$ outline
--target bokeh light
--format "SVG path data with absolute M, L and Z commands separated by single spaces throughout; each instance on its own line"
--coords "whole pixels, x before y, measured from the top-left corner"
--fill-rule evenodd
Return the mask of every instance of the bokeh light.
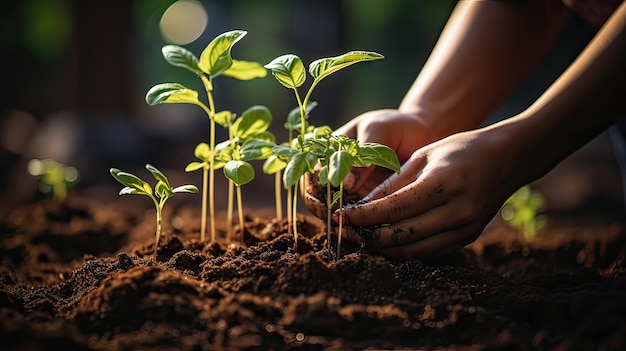
M 181 45 L 187 44 L 198 38 L 204 31 L 208 22 L 208 15 L 201 3 L 194 0 L 182 0 L 174 3 L 166 10 L 161 18 L 159 26 L 164 40 L 170 43 Z

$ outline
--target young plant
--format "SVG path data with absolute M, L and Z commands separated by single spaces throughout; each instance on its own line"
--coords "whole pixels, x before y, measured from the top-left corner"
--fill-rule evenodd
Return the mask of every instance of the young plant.
M 133 174 L 121 171 L 115 168 L 110 168 L 110 174 L 120 183 L 125 186 L 120 190 L 119 195 L 134 194 L 148 196 L 154 203 L 156 210 L 156 227 L 154 253 L 154 257 L 156 261 L 157 250 L 161 233 L 162 215 L 162 211 L 167 200 L 177 193 L 198 193 L 198 188 L 194 185 L 184 185 L 173 188 L 170 184 L 166 176 L 159 170 L 150 164 L 146 164 L 145 168 L 150 172 L 157 181 L 153 189 L 152 186 L 137 176 Z
M 358 62 L 376 60 L 384 58 L 381 54 L 365 51 L 351 51 L 339 56 L 319 59 L 310 64 L 308 72 L 314 80 L 302 100 L 298 90 L 306 80 L 306 70 L 302 61 L 299 57 L 293 54 L 288 54 L 277 57 L 265 66 L 279 82 L 283 86 L 294 91 L 298 107 L 300 122 L 300 135 L 292 140 L 290 147 L 279 147 L 275 150 L 275 154 L 289 160 L 284 170 L 283 181 L 284 189 L 292 189 L 293 199 L 290 207 L 295 247 L 297 248 L 297 210 L 298 182 L 301 175 L 308 171 L 313 172 L 317 160 L 316 156 L 305 150 L 304 141 L 304 136 L 308 124 L 306 120 L 308 115 L 307 110 L 312 93 L 321 80 L 335 72 Z
M 223 167 L 224 174 L 229 181 L 228 232 L 228 238 L 230 242 L 232 219 L 232 186 L 236 186 L 238 203 L 237 204 L 242 237 L 244 229 L 243 203 L 241 193 L 241 187 L 254 179 L 255 175 L 254 167 L 247 161 L 266 159 L 272 154 L 272 149 L 275 144 L 275 136 L 267 130 L 271 124 L 272 116 L 269 110 L 263 106 L 254 106 L 244 111 L 238 119 L 235 114 L 228 112 L 220 113 L 215 122 L 229 129 L 229 139 L 215 146 L 216 164 L 218 169 Z M 207 161 L 201 162 L 192 162 L 186 166 L 186 171 L 191 171 L 206 167 Z M 200 148 L 205 151 L 208 146 Z M 203 160 L 198 156 L 198 151 L 195 156 Z
M 525 242 L 529 243 L 533 241 L 537 233 L 546 223 L 546 218 L 538 214 L 543 206 L 544 202 L 543 196 L 539 191 L 533 190 L 528 186 L 523 186 L 510 196 L 505 202 L 501 209 L 500 214 L 502 218 L 511 226 L 518 229 L 522 234 Z
M 69 187 L 77 182 L 79 175 L 77 169 L 73 167 L 64 165 L 52 159 L 33 159 L 28 162 L 27 170 L 32 176 L 40 178 L 39 187 L 40 191 L 44 193 L 52 193 L 53 198 L 60 203 L 64 203 L 68 194 Z
M 285 168 L 289 160 L 287 158 L 281 157 L 273 153 L 263 164 L 263 173 L 270 175 L 275 174 L 275 182 L 274 186 L 275 190 L 276 216 L 277 220 L 282 220 L 282 172 Z M 288 113 L 287 121 L 283 124 L 288 133 L 288 140 L 292 140 L 294 133 L 301 130 L 301 125 L 300 110 L 298 106 Z M 305 108 L 306 120 L 308 120 L 308 116 L 310 112 L 317 104 L 316 102 L 310 101 Z M 292 198 L 291 194 L 292 188 L 289 188 L 287 195 L 287 208 L 291 208 L 291 202 Z M 287 212 L 288 223 L 291 223 L 291 211 Z M 288 143 L 282 143 L 281 146 L 288 146 Z M 288 232 L 291 233 L 291 226 L 289 226 Z M 305 125 L 305 129 L 309 128 Z
M 337 252 L 337 257 L 340 257 L 341 241 L 341 235 L 343 224 L 343 208 L 344 180 L 354 167 L 367 167 L 373 165 L 387 168 L 399 174 L 400 170 L 400 164 L 396 153 L 388 147 L 377 143 L 361 143 L 344 135 L 334 135 L 329 127 L 321 127 L 316 129 L 305 138 L 305 144 L 308 150 L 318 158 L 321 166 L 318 177 L 321 185 L 326 187 L 327 229 L 327 244 L 330 252 L 331 226 L 331 214 L 336 203 L 338 205 L 339 213 Z M 299 175 L 293 173 L 294 177 Z
M 221 75 L 227 76 L 241 80 L 248 80 L 265 77 L 267 73 L 264 67 L 255 62 L 234 60 L 231 55 L 232 46 L 246 35 L 247 31 L 233 30 L 222 34 L 213 39 L 202 52 L 199 59 L 187 49 L 174 45 L 167 45 L 162 48 L 162 53 L 166 61 L 172 65 L 184 68 L 197 75 L 201 80 L 207 97 L 206 103 L 199 100 L 198 92 L 179 83 L 164 83 L 153 86 L 146 94 L 146 102 L 150 105 L 155 105 L 163 103 L 188 103 L 196 105 L 203 109 L 208 116 L 210 124 L 208 150 L 208 188 L 203 185 L 203 199 L 207 198 L 207 190 L 209 194 L 209 206 L 211 229 L 211 242 L 215 241 L 214 175 L 215 171 L 215 120 L 217 112 L 213 97 L 213 79 Z M 201 226 L 201 241 L 205 238 L 206 227 L 206 199 L 202 209 L 202 217 L 205 217 Z

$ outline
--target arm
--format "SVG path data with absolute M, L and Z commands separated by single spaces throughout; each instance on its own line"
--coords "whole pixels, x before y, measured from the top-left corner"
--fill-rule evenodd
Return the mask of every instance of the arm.
M 345 236 L 359 240 L 363 240 L 361 226 L 384 225 L 366 229 L 365 240 L 385 254 L 393 256 L 425 256 L 441 254 L 461 247 L 475 239 L 497 212 L 504 200 L 521 186 L 540 177 L 566 157 L 625 114 L 624 99 L 626 76 L 626 3 L 622 3 L 582 53 L 554 84 L 529 108 L 517 116 L 484 128 L 455 134 L 417 150 L 404 165 L 399 176 L 391 176 L 368 195 L 368 202 L 348 208 L 344 213 L 352 227 L 346 229 Z
M 527 1 L 459 1 L 453 12 L 428 60 L 400 105 L 400 111 L 419 116 L 438 139 L 454 133 L 478 127 L 512 92 L 536 66 L 556 40 L 569 19 L 570 12 L 558 1 L 531 0 Z

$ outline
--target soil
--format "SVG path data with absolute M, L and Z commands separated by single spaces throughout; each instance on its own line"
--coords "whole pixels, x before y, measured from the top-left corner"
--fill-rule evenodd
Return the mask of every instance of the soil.
M 532 243 L 523 243 L 518 232 L 502 225 L 493 225 L 472 245 L 439 261 L 393 260 L 368 253 L 366 249 L 342 243 L 342 256 L 337 260 L 326 250 L 326 231 L 321 221 L 303 214 L 298 220 L 300 235 L 296 251 L 286 221 L 273 219 L 270 211 L 249 212 L 242 243 L 228 245 L 225 241 L 226 225 L 219 221 L 217 242 L 199 241 L 199 209 L 178 202 L 166 205 L 164 233 L 154 260 L 154 210 L 126 197 L 111 202 L 75 195 L 63 205 L 47 199 L 5 210 L 0 225 L 0 329 L 3 350 L 374 350 L 386 349 L 523 350 L 626 350 L 626 270 L 623 222 L 612 220 L 593 224 L 555 225 L 542 231 Z

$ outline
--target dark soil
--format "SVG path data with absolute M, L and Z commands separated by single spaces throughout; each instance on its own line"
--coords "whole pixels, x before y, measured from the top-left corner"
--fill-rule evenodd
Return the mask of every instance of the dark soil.
M 320 221 L 304 216 L 298 219 L 301 234 L 296 251 L 285 221 L 273 221 L 270 216 L 250 215 L 245 227 L 244 244 L 228 245 L 224 242 L 225 224 L 220 221 L 218 243 L 199 241 L 199 210 L 178 203 L 166 208 L 164 234 L 159 245 L 157 259 L 153 259 L 154 211 L 147 207 L 129 206 L 128 197 L 115 202 L 104 202 L 72 196 L 65 206 L 46 200 L 5 211 L 0 227 L 0 336 L 2 350 L 287 350 L 444 349 L 477 350 L 503 349 L 524 350 L 626 350 L 626 271 L 623 222 L 545 229 L 531 245 L 521 244 L 518 233 L 503 226 L 494 226 L 469 248 L 433 263 L 416 260 L 393 261 L 344 243 L 344 256 L 335 261 L 325 248 L 326 235 Z

